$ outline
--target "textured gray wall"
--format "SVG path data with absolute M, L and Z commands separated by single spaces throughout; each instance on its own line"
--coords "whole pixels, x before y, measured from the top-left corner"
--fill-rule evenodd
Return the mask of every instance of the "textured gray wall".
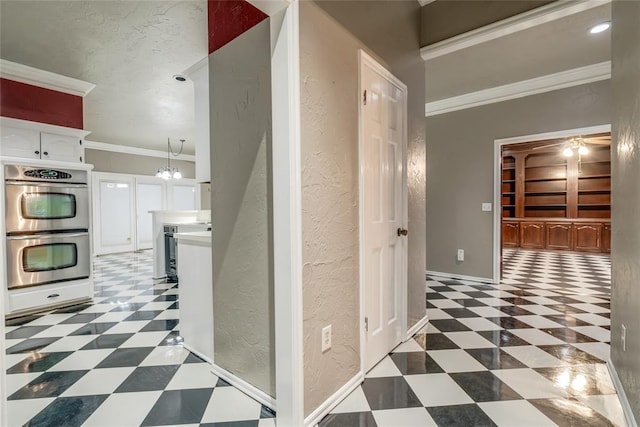
M 606 124 L 610 123 L 611 98 L 609 80 L 474 108 L 427 118 L 427 202 L 426 206 L 427 270 L 487 278 L 491 278 L 493 273 L 493 212 L 481 212 L 481 202 L 493 202 L 494 180 L 494 140 L 503 138 Z M 465 249 L 465 262 L 456 262 L 457 248 Z
M 159 167 L 166 166 L 166 158 L 151 157 L 120 153 L 97 150 L 85 149 L 85 162 L 89 164 L 94 164 L 94 172 L 104 172 L 143 175 L 155 175 Z M 195 178 L 195 162 L 185 161 L 171 160 L 171 166 L 179 168 L 184 178 Z
M 614 208 L 612 212 L 612 256 L 611 357 L 636 420 L 640 422 L 640 317 L 638 313 L 640 307 L 640 77 L 640 1 L 614 1 L 612 13 L 613 20 L 612 59 L 613 118 L 612 131 L 612 195 Z M 627 326 L 626 351 L 622 349 L 621 330 L 622 323 Z
M 303 202 L 304 356 L 305 414 L 308 414 L 359 371 L 359 354 L 358 137 L 358 49 L 363 47 L 408 86 L 408 180 L 409 223 L 408 322 L 410 327 L 425 315 L 425 218 L 424 214 L 425 192 L 424 65 L 419 55 L 419 4 L 415 1 L 340 1 L 302 2 L 300 25 L 302 128 Z M 320 350 L 321 329 L 328 324 L 333 324 L 333 346 L 329 352 L 322 354 Z
M 271 178 L 271 126 L 270 31 L 269 20 L 265 20 L 209 56 L 212 202 L 212 242 L 214 301 L 214 362 L 270 395 L 275 397 L 275 384 L 273 288 Z
M 429 45 L 492 23 L 525 12 L 555 0 L 521 0 L 515 1 L 493 0 L 439 0 L 423 7 L 421 11 L 422 26 L 421 31 L 421 46 Z

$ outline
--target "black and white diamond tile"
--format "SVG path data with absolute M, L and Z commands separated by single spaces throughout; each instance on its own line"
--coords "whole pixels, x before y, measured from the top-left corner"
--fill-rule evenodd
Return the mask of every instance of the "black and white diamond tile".
M 183 348 L 179 330 L 178 288 L 176 284 L 156 283 L 152 280 L 152 260 L 150 252 L 101 256 L 94 261 L 96 288 L 94 303 L 65 308 L 46 313 L 8 321 L 6 331 L 8 417 L 10 426 L 32 425 L 53 426 L 92 426 L 214 425 L 275 427 L 275 413 L 212 374 L 209 365 Z
M 399 346 L 367 374 L 364 382 L 319 423 L 321 427 L 375 426 L 384 427 L 449 426 L 626 426 L 622 409 L 605 364 L 609 353 L 610 260 L 607 255 L 513 250 L 505 250 L 503 258 L 503 281 L 497 285 L 438 277 L 427 277 L 426 292 L 429 325 L 412 339 Z

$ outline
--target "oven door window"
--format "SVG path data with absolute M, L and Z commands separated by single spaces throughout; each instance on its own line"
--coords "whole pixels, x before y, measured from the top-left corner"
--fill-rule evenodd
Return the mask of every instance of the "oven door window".
M 74 218 L 76 215 L 76 199 L 73 194 L 57 193 L 27 193 L 22 195 L 22 216 L 26 219 L 40 219 L 45 220 Z
M 77 246 L 73 243 L 56 243 L 52 244 L 24 247 L 22 260 L 23 270 L 26 272 L 40 272 L 56 270 L 73 267 L 77 265 Z

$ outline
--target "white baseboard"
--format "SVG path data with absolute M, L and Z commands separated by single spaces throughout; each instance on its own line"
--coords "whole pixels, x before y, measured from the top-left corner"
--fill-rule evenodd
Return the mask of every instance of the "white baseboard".
M 621 403 L 624 414 L 629 427 L 638 427 L 638 425 L 633 414 L 632 410 L 623 387 L 616 370 L 611 360 L 608 360 L 606 364 L 614 386 L 616 390 L 618 396 Z
M 487 278 L 471 276 L 462 275 L 451 273 L 439 272 L 427 270 L 425 274 L 430 275 L 444 277 L 461 280 L 466 280 L 475 282 L 479 282 L 495 284 L 494 280 L 490 278 Z
M 262 404 L 275 411 L 276 405 L 276 399 L 249 383 L 214 363 L 211 364 L 211 371 L 217 376 Z
M 214 364 L 213 360 L 207 356 L 197 350 L 193 349 L 190 345 L 183 343 L 182 342 L 183 347 L 200 358 L 201 359 L 212 365 Z
M 429 320 L 428 315 L 424 314 L 426 315 L 415 324 L 415 325 L 408 329 L 404 340 L 405 342 L 409 340 L 410 339 L 425 326 L 426 326 Z
M 361 370 L 350 380 L 326 400 L 308 416 L 304 419 L 304 426 L 307 427 L 315 426 L 333 409 L 364 381 L 364 374 Z

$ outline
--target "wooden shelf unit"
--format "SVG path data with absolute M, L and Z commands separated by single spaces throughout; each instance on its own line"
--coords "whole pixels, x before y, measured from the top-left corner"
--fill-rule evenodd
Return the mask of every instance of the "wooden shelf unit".
M 502 158 L 502 238 L 504 247 L 517 247 L 535 249 L 569 250 L 595 252 L 610 252 L 611 180 L 610 145 L 588 144 L 589 153 L 582 156 L 580 163 L 577 156 L 567 158 L 561 154 L 562 145 L 548 145 L 558 141 L 541 142 L 504 146 Z

